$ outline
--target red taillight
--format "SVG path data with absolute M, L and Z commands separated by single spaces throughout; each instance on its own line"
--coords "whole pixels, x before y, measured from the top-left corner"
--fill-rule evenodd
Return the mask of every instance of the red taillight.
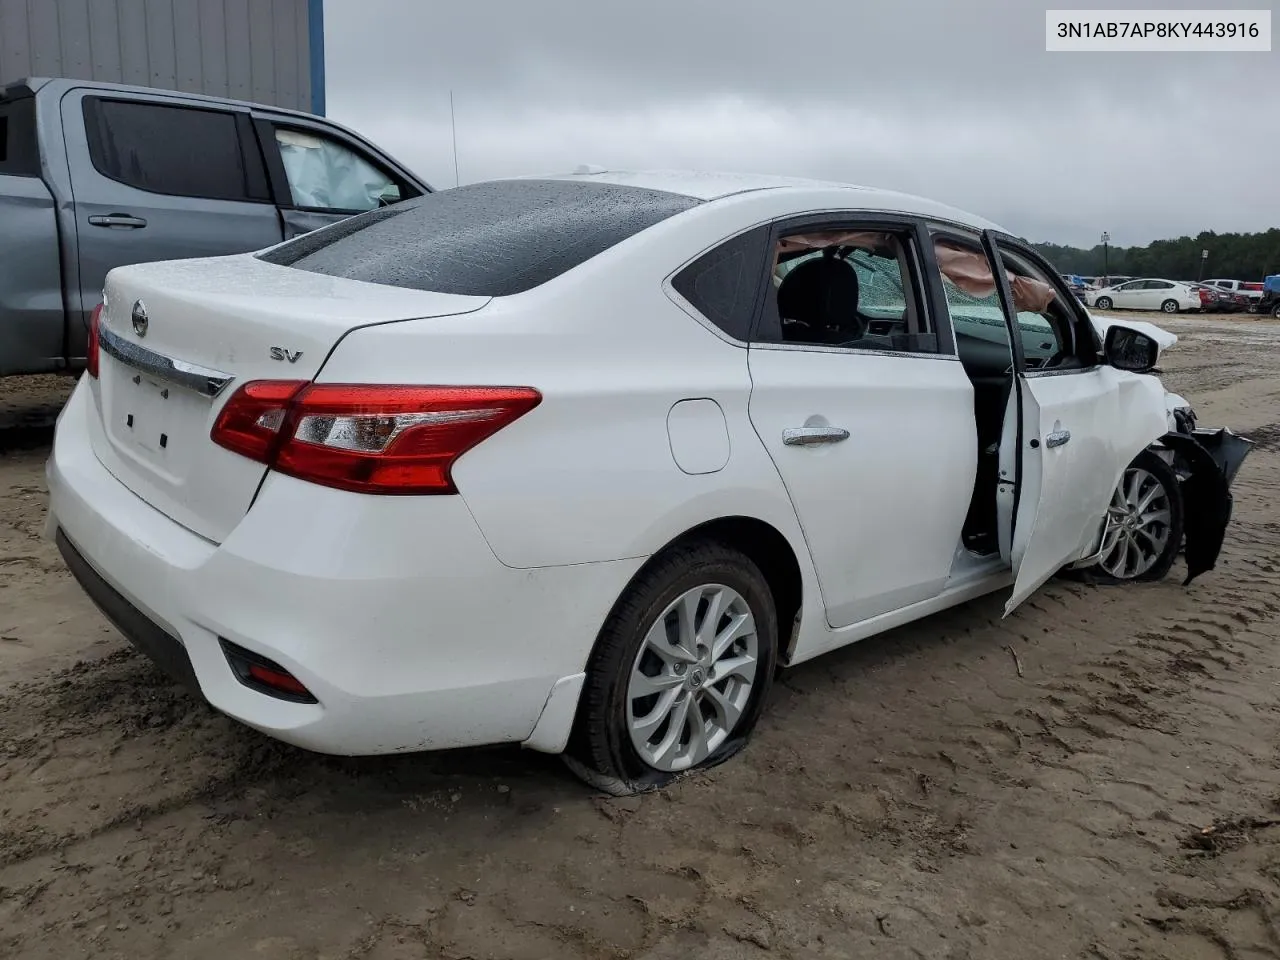
M 332 384 L 304 385 L 297 382 L 256 381 L 247 384 L 228 400 L 214 425 L 212 437 L 217 443 L 267 465 L 279 472 L 320 484 L 363 493 L 398 494 L 456 493 L 450 472 L 457 458 L 538 405 L 542 396 L 528 387 L 400 386 Z
M 89 320 L 86 355 L 86 370 L 92 378 L 99 378 L 99 364 L 100 344 L 99 331 L 100 317 L 103 306 L 100 302 L 92 311 Z
M 240 388 L 226 403 L 216 419 L 211 436 L 215 442 L 235 452 L 254 460 L 266 463 L 271 463 L 273 450 L 279 441 L 291 400 L 306 385 L 306 381 L 251 381 Z

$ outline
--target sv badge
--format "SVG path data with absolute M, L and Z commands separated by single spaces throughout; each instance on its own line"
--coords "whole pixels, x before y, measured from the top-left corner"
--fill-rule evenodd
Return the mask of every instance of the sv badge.
M 269 350 L 271 358 L 278 361 L 287 361 L 294 364 L 302 355 L 302 351 L 295 351 L 279 346 L 271 346 Z

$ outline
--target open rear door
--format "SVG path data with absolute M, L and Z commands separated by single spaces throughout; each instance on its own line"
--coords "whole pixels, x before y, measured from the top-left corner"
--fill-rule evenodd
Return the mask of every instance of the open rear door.
M 1053 270 L 1036 253 L 1012 237 L 987 230 L 982 241 L 994 271 L 997 291 L 1010 329 L 1015 381 L 1006 417 L 1017 419 L 1006 423 L 1000 456 L 1002 481 L 1013 480 L 1014 497 L 999 497 L 1003 529 L 1011 528 L 1011 537 L 1001 537 L 1001 550 L 1016 575 L 1013 592 L 1005 608 L 1006 616 L 1060 569 L 1087 553 L 1097 538 L 1113 492 L 1127 463 L 1166 430 L 1162 398 L 1156 403 L 1159 381 L 1119 371 L 1100 362 L 1097 337 L 1088 318 Z

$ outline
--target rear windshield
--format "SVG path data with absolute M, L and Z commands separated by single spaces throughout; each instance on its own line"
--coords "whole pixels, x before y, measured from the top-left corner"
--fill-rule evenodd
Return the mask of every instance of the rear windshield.
M 698 200 L 672 193 L 590 181 L 510 180 L 470 185 L 430 194 L 351 218 L 257 254 L 264 261 L 326 275 L 426 291 L 475 296 L 506 296 L 529 290 L 561 274 L 636 233 L 697 204 Z
M 40 176 L 40 167 L 35 118 L 35 101 L 32 96 L 0 102 L 0 175 L 23 176 Z

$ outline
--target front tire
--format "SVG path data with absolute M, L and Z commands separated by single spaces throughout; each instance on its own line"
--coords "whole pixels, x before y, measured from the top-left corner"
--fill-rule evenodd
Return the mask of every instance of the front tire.
M 776 669 L 779 630 L 775 603 L 767 581 L 754 562 L 744 554 L 712 541 L 679 546 L 653 562 L 629 587 L 605 623 L 592 654 L 565 761 L 590 786 L 618 796 L 657 789 L 687 773 L 720 764 L 741 750 L 759 718 Z
M 1106 534 L 1101 556 L 1094 570 L 1113 582 L 1143 582 L 1163 579 L 1171 568 L 1181 547 L 1184 530 L 1183 503 L 1180 484 L 1173 468 L 1155 452 L 1146 449 L 1137 457 L 1125 471 L 1114 493 L 1108 512 L 1113 522 Z
M 1161 311 L 1167 314 L 1175 314 L 1179 312 L 1179 304 L 1174 300 L 1170 299 L 1163 302 L 1161 306 Z
M 1095 302 L 1095 308 L 1101 310 L 1108 310 L 1112 309 L 1112 300 L 1107 297 L 1099 297 Z

